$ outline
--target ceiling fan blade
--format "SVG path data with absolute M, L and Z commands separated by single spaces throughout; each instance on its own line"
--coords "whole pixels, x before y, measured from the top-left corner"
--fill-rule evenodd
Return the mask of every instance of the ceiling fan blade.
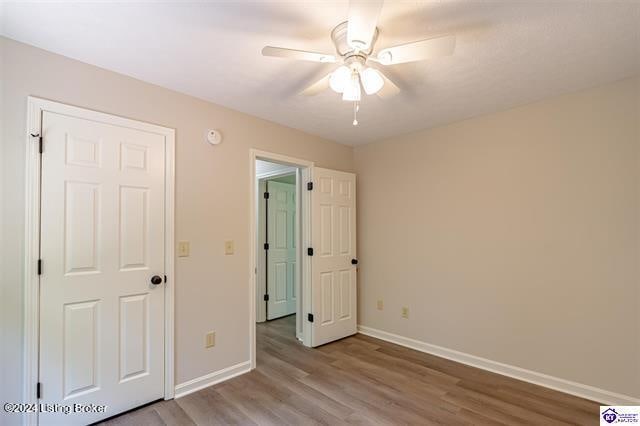
M 381 74 L 384 80 L 384 84 L 382 88 L 376 93 L 379 98 L 386 99 L 392 97 L 398 94 L 400 90 L 396 84 L 389 79 L 382 73 Z
M 262 55 L 265 56 L 278 57 L 317 62 L 328 63 L 336 62 L 336 58 L 332 55 L 319 53 L 278 47 L 266 46 L 262 50 Z
M 331 72 L 321 79 L 310 85 L 299 93 L 306 96 L 314 96 L 321 92 L 325 90 L 329 87 L 329 81 L 331 74 Z
M 349 5 L 347 32 L 347 40 L 350 47 L 363 51 L 367 51 L 371 47 L 371 43 L 375 33 L 379 16 L 383 5 L 383 0 L 350 0 Z
M 377 57 L 377 61 L 384 65 L 390 65 L 430 59 L 438 57 L 451 55 L 454 51 L 456 38 L 452 35 L 418 41 L 384 49 L 378 52 Z

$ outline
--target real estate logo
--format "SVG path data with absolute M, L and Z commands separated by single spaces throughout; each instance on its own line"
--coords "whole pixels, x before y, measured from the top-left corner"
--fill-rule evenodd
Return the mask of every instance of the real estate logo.
M 628 425 L 640 425 L 640 406 L 601 406 L 600 409 L 601 416 L 600 425 L 605 425 L 622 423 Z
M 618 415 L 615 409 L 611 408 L 609 408 L 602 412 L 602 419 L 608 423 L 612 423 L 616 420 Z

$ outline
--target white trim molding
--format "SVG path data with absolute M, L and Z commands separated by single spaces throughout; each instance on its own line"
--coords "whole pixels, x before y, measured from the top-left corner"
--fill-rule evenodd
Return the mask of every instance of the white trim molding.
M 39 257 L 40 235 L 40 171 L 41 159 L 38 146 L 42 130 L 42 113 L 46 111 L 158 134 L 165 137 L 165 274 L 167 278 L 164 289 L 165 293 L 164 322 L 164 399 L 174 398 L 174 304 L 175 282 L 174 266 L 175 250 L 174 246 L 175 178 L 175 130 L 165 127 L 30 96 L 27 101 L 26 157 L 25 227 L 24 330 L 24 345 L 23 402 L 32 404 L 37 402 L 36 389 L 39 373 L 39 277 L 37 273 L 37 261 Z M 35 425 L 38 421 L 36 414 L 24 415 L 24 424 Z
M 380 330 L 359 324 L 358 329 L 359 333 L 419 351 L 481 369 L 544 387 L 608 405 L 640 405 L 640 399 L 552 376 L 465 353 Z
M 297 168 L 293 167 L 293 168 L 282 170 L 278 170 L 269 172 L 259 173 L 256 174 L 256 179 L 263 180 L 274 178 L 291 175 L 296 174 Z
M 196 378 L 180 384 L 176 385 L 175 390 L 175 399 L 180 398 L 189 394 L 205 388 L 222 382 L 251 371 L 251 361 L 249 360 Z
M 27 111 L 26 145 L 25 192 L 25 241 L 24 264 L 24 341 L 23 402 L 27 404 L 37 404 L 36 387 L 38 375 L 39 331 L 39 277 L 37 271 L 37 261 L 39 257 L 40 237 L 40 173 L 39 138 L 41 130 L 42 111 L 44 108 L 37 99 L 29 97 Z M 37 413 L 24 413 L 24 425 L 37 425 L 38 421 Z

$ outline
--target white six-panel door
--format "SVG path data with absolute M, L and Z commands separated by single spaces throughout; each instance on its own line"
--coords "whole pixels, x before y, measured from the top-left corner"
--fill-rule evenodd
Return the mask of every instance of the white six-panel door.
M 296 185 L 272 181 L 267 181 L 267 189 L 269 196 L 267 203 L 267 237 L 269 245 L 267 256 L 267 286 L 269 298 L 267 305 L 267 318 L 269 320 L 296 313 L 297 300 L 295 283 L 296 269 L 296 237 L 295 232 L 296 216 Z
M 107 412 L 81 415 L 40 414 L 40 424 L 85 424 L 163 397 L 164 393 L 164 284 L 153 285 L 150 281 L 153 275 L 164 276 L 165 182 L 165 139 L 162 135 L 45 111 L 41 120 L 45 146 L 42 161 L 41 256 L 43 260 L 40 288 L 40 351 L 39 380 L 42 384 L 41 402 L 64 404 L 108 404 Z
M 315 317 L 312 326 L 312 346 L 316 346 L 357 333 L 356 302 L 356 265 L 351 262 L 356 258 L 356 180 L 354 174 L 314 167 L 313 172 L 314 189 L 311 193 L 311 238 L 314 251 L 311 264 L 312 313 Z

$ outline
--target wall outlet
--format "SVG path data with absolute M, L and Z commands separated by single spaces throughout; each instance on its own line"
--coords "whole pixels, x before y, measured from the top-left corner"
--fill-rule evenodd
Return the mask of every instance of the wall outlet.
M 383 300 L 378 300 L 377 303 L 377 309 L 379 310 L 383 310 Z
M 178 244 L 178 257 L 188 257 L 190 254 L 190 243 L 187 241 L 180 241 Z
M 214 347 L 215 345 L 215 331 L 214 333 L 213 331 L 206 334 L 205 344 L 205 348 L 207 348 Z
M 409 318 L 409 308 L 407 307 L 402 307 L 402 309 L 401 314 L 402 318 Z
M 233 255 L 234 253 L 234 241 L 232 240 L 228 240 L 224 242 L 225 251 L 225 255 Z

